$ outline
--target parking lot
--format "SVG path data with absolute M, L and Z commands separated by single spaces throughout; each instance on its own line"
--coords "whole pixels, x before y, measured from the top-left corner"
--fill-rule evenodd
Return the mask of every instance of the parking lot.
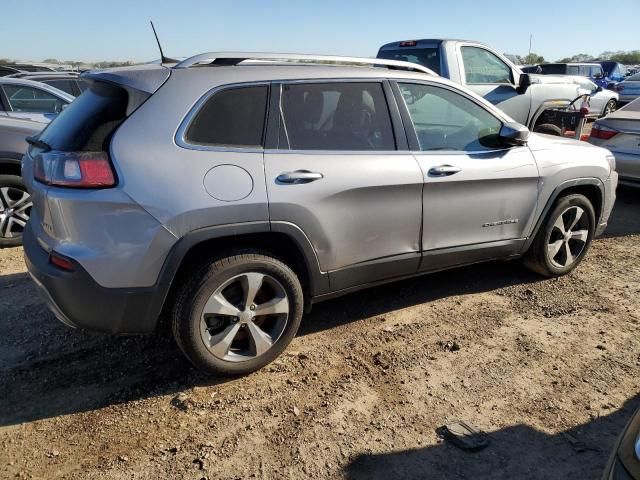
M 599 478 L 614 442 L 632 411 L 640 405 L 640 347 L 637 334 L 640 318 L 640 193 L 622 187 L 607 233 L 593 244 L 585 262 L 572 275 L 546 281 L 522 269 L 518 263 L 490 263 L 405 281 L 316 305 L 286 353 L 265 369 L 243 378 L 210 378 L 193 370 L 168 336 L 112 337 L 69 329 L 57 321 L 38 298 L 24 267 L 21 248 L 0 250 L 0 476 L 4 478 L 176 478 L 480 478 Z M 440 441 L 434 429 L 452 419 L 466 420 L 490 433 L 490 446 L 472 454 Z

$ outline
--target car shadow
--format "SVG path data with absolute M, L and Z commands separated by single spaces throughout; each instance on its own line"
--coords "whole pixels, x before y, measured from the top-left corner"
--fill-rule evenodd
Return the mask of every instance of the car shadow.
M 71 329 L 59 322 L 39 299 L 36 290 L 27 274 L 0 275 L 0 399 L 0 426 L 9 425 L 95 409 L 145 398 L 176 393 L 194 386 L 217 385 L 234 379 L 208 376 L 191 367 L 167 331 L 145 336 L 113 336 Z M 433 274 L 364 291 L 316 305 L 312 313 L 304 318 L 299 335 L 306 335 L 372 316 L 449 296 L 488 291 L 508 285 L 537 281 L 539 277 L 529 273 L 516 264 L 500 262 Z
M 462 450 L 446 442 L 424 448 L 377 454 L 365 454 L 352 459 L 344 470 L 344 477 L 350 480 L 425 479 L 536 479 L 601 478 L 608 459 L 618 437 L 633 413 L 640 405 L 640 395 L 626 401 L 622 408 L 608 415 L 599 416 L 584 424 L 557 434 L 548 434 L 530 426 L 521 424 L 507 427 L 488 434 L 489 446 L 477 453 Z
M 640 234 L 640 188 L 636 188 L 620 185 L 617 190 L 617 198 L 607 228 L 602 238 L 609 238 Z

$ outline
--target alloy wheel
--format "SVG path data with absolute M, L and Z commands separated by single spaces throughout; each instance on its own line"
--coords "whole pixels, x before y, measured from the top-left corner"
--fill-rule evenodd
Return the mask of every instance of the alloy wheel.
M 605 107 L 604 116 L 606 116 L 614 112 L 616 108 L 616 106 L 615 101 L 609 101 L 606 105 Z
M 251 360 L 264 354 L 275 344 L 284 331 L 288 321 L 290 309 L 288 297 L 282 284 L 272 276 L 256 272 L 249 272 L 235 276 L 222 284 L 208 299 L 201 314 L 200 329 L 201 338 L 211 354 L 222 360 L 236 362 Z
M 547 253 L 549 260 L 555 267 L 562 268 L 568 267 L 577 261 L 586 246 L 589 235 L 589 219 L 584 210 L 578 206 L 571 206 L 563 211 L 557 218 L 552 227 L 547 245 Z
M 0 187 L 0 238 L 16 238 L 22 236 L 24 229 L 29 218 L 32 203 L 30 195 L 24 190 L 14 187 Z

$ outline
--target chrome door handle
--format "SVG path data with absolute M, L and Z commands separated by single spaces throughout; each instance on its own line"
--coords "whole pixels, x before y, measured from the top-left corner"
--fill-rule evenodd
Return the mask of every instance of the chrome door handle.
M 292 172 L 286 172 L 279 175 L 275 180 L 280 183 L 291 184 L 302 184 L 309 183 L 313 181 L 318 180 L 323 178 L 323 174 L 318 172 L 313 172 L 305 170 L 299 170 Z
M 433 167 L 429 169 L 428 174 L 431 176 L 447 176 L 452 175 L 461 171 L 461 168 L 449 165 L 440 165 L 442 166 Z

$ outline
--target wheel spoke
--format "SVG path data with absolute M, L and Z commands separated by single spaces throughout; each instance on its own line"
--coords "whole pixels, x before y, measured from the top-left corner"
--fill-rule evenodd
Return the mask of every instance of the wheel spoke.
M 0 188 L 0 204 L 3 204 L 5 208 L 11 208 L 12 202 L 10 198 L 8 193 L 9 189 L 9 187 L 2 187 L 4 188 Z
M 568 242 L 566 242 L 565 245 L 566 260 L 564 266 L 567 266 L 573 263 L 575 259 L 572 253 Z
M 244 275 L 241 280 L 243 287 L 245 297 L 244 302 L 245 307 L 249 306 L 254 303 L 256 295 L 262 286 L 264 275 L 259 273 L 252 272 Z
M 273 342 L 270 336 L 266 333 L 252 321 L 247 323 L 247 328 L 249 332 L 251 341 L 255 355 L 257 356 L 261 355 L 267 351 L 272 346 Z
M 209 343 L 209 347 L 210 351 L 220 358 L 224 358 L 228 353 L 231 346 L 240 328 L 238 322 L 230 325 L 221 332 L 211 337 Z
M 577 207 L 575 207 L 575 215 L 570 225 L 567 230 L 571 231 L 579 221 L 581 218 L 584 212 L 581 208 Z
M 269 301 L 264 303 L 257 306 L 255 313 L 256 316 L 265 315 L 284 314 L 288 313 L 289 309 L 289 303 L 287 297 L 277 297 Z
M 564 223 L 563 219 L 563 215 L 560 215 L 557 219 L 554 224 L 554 228 L 557 228 L 563 234 L 566 232 Z
M 586 243 L 588 236 L 588 230 L 578 230 L 571 232 L 571 239 L 581 241 L 581 242 Z
M 554 259 L 562 247 L 563 243 L 564 243 L 563 240 L 558 240 L 554 242 L 549 244 L 547 248 L 548 248 L 548 254 L 550 259 Z
M 9 223 L 10 217 L 6 215 L 0 215 L 0 237 L 3 237 L 8 238 L 9 236 Z
M 221 292 L 218 292 L 210 297 L 205 306 L 203 310 L 203 314 L 214 314 L 232 316 L 237 316 L 240 314 L 240 310 L 234 306 L 223 296 Z

